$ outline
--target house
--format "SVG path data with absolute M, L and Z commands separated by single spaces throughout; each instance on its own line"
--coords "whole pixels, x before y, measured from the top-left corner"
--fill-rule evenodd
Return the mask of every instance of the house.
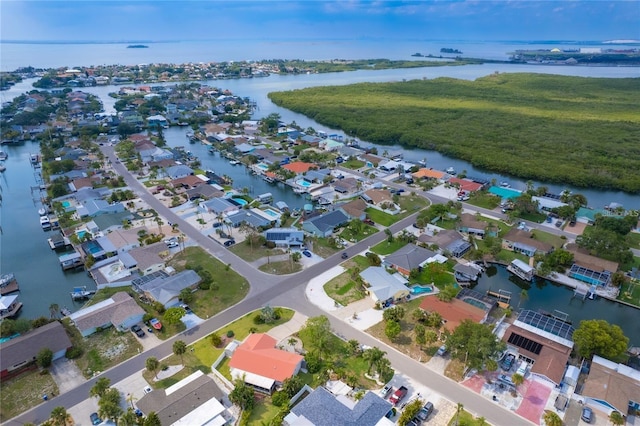
M 518 358 L 523 359 L 532 364 L 531 373 L 558 386 L 562 380 L 568 360 L 574 345 L 572 338 L 574 329 L 570 324 L 550 316 L 529 310 L 523 310 L 513 324 L 507 328 L 502 339 L 506 342 L 509 349 L 518 354 Z
M 462 321 L 467 320 L 477 323 L 483 323 L 487 317 L 487 311 L 479 307 L 466 302 L 463 300 L 455 298 L 448 302 L 443 301 L 432 295 L 424 297 L 420 304 L 420 309 L 430 313 L 435 312 L 442 316 L 444 328 L 451 332 L 455 330 Z
M 193 426 L 216 425 L 220 426 L 231 423 L 232 416 L 228 413 L 221 401 L 225 396 L 213 379 L 198 370 L 185 378 L 165 389 L 157 389 L 146 394 L 136 402 L 136 406 L 144 413 L 156 412 L 162 425 Z
M 126 252 L 132 249 L 140 246 L 139 235 L 138 233 L 142 231 L 147 231 L 147 227 L 135 227 L 137 228 L 123 229 L 116 229 L 109 233 L 105 236 L 111 243 L 118 253 Z M 119 225 L 123 225 L 121 221 Z
M 46 348 L 52 351 L 53 355 L 52 360 L 56 360 L 65 356 L 66 351 L 73 346 L 62 324 L 58 321 L 54 321 L 17 337 L 9 340 L 0 344 L 0 379 L 4 379 L 19 373 L 24 368 L 32 365 L 40 351 Z
M 220 214 L 232 212 L 240 209 L 240 205 L 231 201 L 230 199 L 226 198 L 217 197 L 209 200 L 200 204 L 200 206 L 210 213 Z
M 407 280 L 399 274 L 389 274 L 384 267 L 376 266 L 370 266 L 359 274 L 362 279 L 369 285 L 367 291 L 374 301 L 387 305 L 406 298 L 410 295 L 409 288 L 406 286 Z
M 340 209 L 350 217 L 350 219 L 366 220 L 366 209 L 368 206 L 363 199 L 357 197 L 356 199 L 340 205 Z
M 206 184 L 206 182 L 197 176 L 191 175 L 185 176 L 171 181 L 172 186 L 177 189 L 189 189 L 194 188 L 198 186 Z
M 224 191 L 222 191 L 209 184 L 202 185 L 198 185 L 194 187 L 187 190 L 186 193 L 190 201 L 198 198 L 207 200 L 215 197 L 219 197 L 224 195 Z
M 445 173 L 437 170 L 426 168 L 421 168 L 416 172 L 412 173 L 412 177 L 416 180 L 425 179 L 443 180 L 446 175 Z
M 108 299 L 73 313 L 69 317 L 73 323 L 78 329 L 84 338 L 104 328 L 115 327 L 120 331 L 126 331 L 134 324 L 140 322 L 145 312 L 126 292 L 118 292 Z
M 166 244 L 163 242 L 159 242 L 148 246 L 134 248 L 129 251 L 128 254 L 136 263 L 136 268 L 140 271 L 141 275 L 147 275 L 165 269 L 165 264 L 162 255 L 168 255 L 168 250 Z
M 344 146 L 344 143 L 335 140 L 330 138 L 326 138 L 328 139 L 321 140 L 318 144 L 318 148 L 326 150 L 324 151 L 336 151 L 340 149 L 340 148 Z
M 168 124 L 167 120 L 164 116 L 160 115 L 152 115 L 154 116 L 149 116 L 147 119 L 147 123 L 148 127 L 152 129 L 159 128 L 167 128 Z M 157 96 L 159 95 L 154 95 Z
M 135 291 L 142 293 L 148 298 L 158 302 L 168 307 L 178 303 L 180 294 L 183 289 L 187 288 L 194 289 L 200 282 L 202 278 L 194 271 L 188 269 L 173 275 L 168 275 L 162 271 L 158 271 L 132 281 L 132 285 Z
M 581 393 L 585 398 L 585 403 L 596 407 L 604 411 L 609 414 L 614 410 L 626 416 L 629 412 L 640 410 L 640 372 L 626 365 L 613 362 L 594 354 L 590 367 L 588 375 Z
M 360 160 L 365 162 L 365 166 L 368 168 L 377 168 L 380 163 L 387 160 L 383 157 L 382 157 L 372 154 L 367 153 L 362 155 L 359 158 Z
M 480 268 L 472 264 L 466 264 L 456 263 L 453 268 L 455 277 L 457 281 L 461 282 L 476 281 L 481 272 Z
M 532 196 L 532 203 L 538 203 L 538 209 L 545 211 L 550 211 L 553 209 L 569 205 L 563 202 L 556 198 L 552 198 L 545 196 Z
M 123 213 L 125 210 L 125 206 L 119 202 L 110 203 L 101 199 L 90 199 L 83 202 L 82 205 L 76 208 L 77 215 L 82 218 L 87 217 L 94 217 L 106 214 Z
M 316 165 L 312 163 L 308 163 L 299 161 L 295 161 L 288 164 L 283 165 L 282 168 L 298 174 L 306 173 L 307 172 L 313 168 L 317 168 L 317 165 Z
M 460 178 L 452 177 L 448 179 L 448 184 L 454 185 L 458 187 L 460 191 L 463 191 L 467 193 L 474 192 L 480 190 L 485 186 L 482 184 L 466 178 Z
M 383 264 L 388 267 L 393 268 L 406 277 L 408 277 L 412 270 L 419 270 L 430 259 L 436 255 L 436 253 L 425 248 L 410 243 L 397 250 L 397 251 L 388 255 L 384 259 Z
M 383 189 L 369 189 L 363 193 L 360 197 L 367 203 L 376 206 L 380 206 L 384 203 L 393 203 L 393 199 L 391 194 L 389 190 Z
M 463 233 L 475 236 L 480 238 L 484 238 L 488 224 L 486 222 L 476 219 L 475 215 L 467 213 L 463 213 L 459 222 L 457 225 L 457 231 Z
M 569 277 L 585 282 L 591 285 L 600 285 L 604 286 L 611 283 L 611 276 L 618 270 L 619 264 L 616 262 L 610 261 L 593 256 L 585 252 L 585 250 L 580 248 L 574 244 L 567 244 L 566 249 L 574 255 L 574 263 L 571 267 L 568 273 Z
M 502 248 L 531 257 L 538 253 L 546 255 L 552 252 L 554 248 L 551 244 L 535 239 L 530 231 L 514 228 L 513 228 L 504 235 L 502 242 Z
M 235 350 L 231 356 L 229 366 L 233 379 L 240 378 L 260 392 L 271 394 L 275 388 L 287 379 L 296 375 L 302 366 L 304 359 L 301 355 L 281 350 L 276 348 L 277 342 L 273 337 L 263 333 L 253 333 L 248 336 Z
M 304 243 L 304 232 L 299 230 L 296 228 L 273 228 L 264 232 L 263 234 L 266 240 L 274 242 L 278 247 L 301 247 Z
M 472 248 L 471 244 L 463 239 L 461 235 L 456 230 L 438 230 L 437 232 L 423 233 L 418 238 L 418 242 L 421 243 L 431 245 L 435 245 L 439 248 L 441 252 L 447 252 L 457 258 L 461 257 Z
M 117 254 L 117 249 L 111 242 L 107 237 L 97 237 L 95 239 L 81 243 L 80 248 L 84 257 L 92 256 L 95 260 L 99 260 L 106 257 Z
M 343 395 L 335 396 L 323 387 L 318 387 L 301 401 L 292 407 L 289 414 L 285 418 L 283 424 L 289 426 L 338 426 L 390 426 L 395 423 L 386 417 L 393 405 L 373 392 L 367 392 L 358 402 Z
M 176 165 L 166 168 L 165 171 L 166 175 L 172 180 L 187 176 L 194 174 L 194 170 L 187 166 L 183 165 Z
M 344 194 L 349 194 L 354 193 L 359 190 L 358 180 L 352 176 L 347 178 L 341 179 L 336 180 L 332 185 L 335 191 Z
M 348 222 L 349 218 L 343 211 L 339 210 L 325 213 L 307 220 L 305 220 L 302 226 L 304 230 L 314 235 L 321 237 L 327 237 L 331 235 L 336 228 Z

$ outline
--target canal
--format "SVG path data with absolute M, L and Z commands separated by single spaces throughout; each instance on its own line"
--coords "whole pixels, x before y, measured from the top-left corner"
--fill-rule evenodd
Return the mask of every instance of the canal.
M 489 291 L 497 292 L 501 290 L 511 292 L 511 305 L 515 311 L 518 307 L 522 309 L 541 310 L 551 313 L 557 310 L 567 314 L 576 328 L 581 320 L 603 319 L 610 323 L 620 326 L 630 341 L 631 346 L 640 346 L 640 322 L 636 319 L 640 318 L 640 310 L 600 297 L 594 300 L 586 299 L 574 295 L 573 289 L 561 284 L 537 278 L 533 284 L 522 280 L 507 271 L 504 266 L 494 265 L 488 268 L 471 288 L 483 294 Z M 521 293 L 526 289 L 526 297 Z

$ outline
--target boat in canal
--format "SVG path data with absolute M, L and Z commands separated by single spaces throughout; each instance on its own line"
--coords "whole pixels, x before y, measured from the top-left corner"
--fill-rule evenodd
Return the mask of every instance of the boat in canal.
M 8 158 L 8 154 L 5 151 L 1 150 L 0 151 L 0 161 L 3 161 L 7 159 Z
M 0 295 L 4 296 L 5 295 L 17 291 L 19 291 L 19 287 L 16 279 L 14 273 L 7 273 L 9 274 L 4 274 L 0 276 Z
M 453 167 L 449 167 L 445 170 L 446 172 L 447 173 L 451 175 L 455 175 L 456 173 L 455 169 Z
M 75 300 L 80 300 L 87 299 L 96 293 L 94 292 L 96 291 L 89 291 L 86 286 L 82 286 L 80 287 L 74 287 L 73 291 L 70 294 L 72 299 Z
M 8 296 L 0 296 L 0 320 L 2 320 L 15 317 L 23 306 L 22 302 L 18 301 L 18 295 L 10 295 Z
M 50 219 L 45 215 L 44 215 L 40 217 L 40 224 L 43 230 L 46 231 L 51 230 L 52 226 Z

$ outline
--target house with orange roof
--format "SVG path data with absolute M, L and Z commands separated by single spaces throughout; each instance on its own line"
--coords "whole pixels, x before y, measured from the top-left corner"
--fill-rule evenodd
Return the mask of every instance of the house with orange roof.
M 235 350 L 231 356 L 229 366 L 231 374 L 234 379 L 240 378 L 248 385 L 260 392 L 270 394 L 286 379 L 294 376 L 300 371 L 304 358 L 298 354 L 281 350 L 276 348 L 277 340 L 265 333 L 253 333 L 248 336 Z
M 282 166 L 282 168 L 286 169 L 293 172 L 297 174 L 305 173 L 313 168 L 317 168 L 317 165 L 316 165 L 312 163 L 300 162 L 302 161 L 297 161 Z
M 455 298 L 448 302 L 442 301 L 437 297 L 433 296 L 424 297 L 419 308 L 429 313 L 436 312 L 442 317 L 444 324 L 444 328 L 452 332 L 458 327 L 463 320 L 469 320 L 475 323 L 482 323 L 486 317 L 486 312 L 482 309 L 462 300 Z
M 480 183 L 468 179 L 452 177 L 447 182 L 458 187 L 459 187 L 460 191 L 470 192 L 474 192 L 482 189 L 484 185 Z
M 413 178 L 417 180 L 418 179 L 431 179 L 440 180 L 445 177 L 445 173 L 437 170 L 426 168 L 421 168 L 416 172 L 412 173 Z

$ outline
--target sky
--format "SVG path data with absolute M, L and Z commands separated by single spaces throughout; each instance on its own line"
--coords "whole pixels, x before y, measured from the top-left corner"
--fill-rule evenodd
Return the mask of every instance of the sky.
M 621 39 L 640 39 L 640 0 L 617 1 L 603 0 L 523 1 L 519 0 L 445 0 L 403 1 L 325 0 L 279 1 L 207 0 L 157 1 L 113 0 L 109 1 L 65 0 L 30 1 L 0 0 L 0 41 L 158 41 L 246 39 L 324 39 L 449 40 L 564 40 L 591 41 Z

